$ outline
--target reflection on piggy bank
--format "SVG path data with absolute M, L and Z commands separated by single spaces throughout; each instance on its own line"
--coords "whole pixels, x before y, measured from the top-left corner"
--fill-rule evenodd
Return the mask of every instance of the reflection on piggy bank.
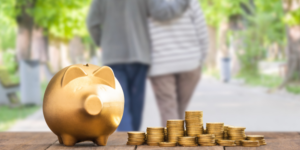
M 65 68 L 59 72 L 53 77 L 48 85 L 44 96 L 43 109 L 45 120 L 49 127 L 57 136 L 60 144 L 63 144 L 67 146 L 72 146 L 77 143 L 83 141 L 93 141 L 95 144 L 105 146 L 107 142 L 108 136 L 112 134 L 116 130 L 120 123 L 123 115 L 124 105 L 124 97 L 122 89 L 111 68 L 107 67 L 100 67 L 88 64 L 84 65 L 78 64 L 80 65 L 73 65 Z

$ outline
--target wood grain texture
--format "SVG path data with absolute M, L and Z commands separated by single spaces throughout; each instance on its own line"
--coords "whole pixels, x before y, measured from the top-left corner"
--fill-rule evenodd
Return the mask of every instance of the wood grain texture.
M 46 150 L 58 150 L 56 149 L 63 150 L 135 150 L 136 146 L 130 146 L 126 145 L 127 141 L 127 133 L 125 132 L 117 132 L 109 136 L 108 142 L 106 146 L 98 146 L 94 144 L 95 143 L 89 141 L 78 143 L 73 147 L 69 147 L 59 144 L 59 142 L 57 141 Z
M 267 145 L 258 147 L 240 147 L 242 146 L 236 147 L 225 147 L 225 150 L 300 150 L 300 134 L 295 132 L 248 132 L 245 134 L 251 135 L 249 134 L 256 135 L 264 135 L 267 143 Z
M 134 149 L 143 150 L 225 150 L 287 150 L 300 150 L 300 134 L 296 132 L 247 132 L 246 134 L 251 135 L 249 134 L 256 135 L 254 134 L 264 135 L 266 140 L 267 144 L 266 146 L 254 147 L 224 147 L 220 146 L 204 147 L 200 146 L 196 147 L 183 147 L 179 146 L 175 147 L 163 147 L 143 145 L 139 146 L 126 146 L 127 138 L 127 133 L 123 132 L 115 133 L 109 137 L 108 141 L 107 146 L 97 146 L 91 142 L 85 142 L 79 143 L 72 147 L 65 146 L 58 143 L 56 135 L 50 132 L 40 133 L 35 133 L 27 132 L 23 133 L 17 132 L 0 132 L 0 150 L 54 150 L 58 149 L 67 150 L 74 150 L 72 149 L 81 150 L 136 150 Z
M 189 147 L 184 147 L 180 146 L 172 147 L 162 147 L 156 146 L 140 145 L 142 146 L 137 146 L 137 150 L 224 150 L 223 146 L 205 146 Z
M 32 133 L 26 132 L 28 133 L 12 132 L 0 132 L 0 149 L 3 150 L 42 150 L 46 149 L 50 146 L 57 140 L 56 136 L 52 133 L 49 132 L 45 133 Z

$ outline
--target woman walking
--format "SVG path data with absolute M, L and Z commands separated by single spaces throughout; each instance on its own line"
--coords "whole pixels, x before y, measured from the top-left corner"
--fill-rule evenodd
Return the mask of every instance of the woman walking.
M 166 127 L 166 121 L 170 119 L 184 119 L 184 113 L 190 100 L 194 90 L 200 78 L 202 66 L 206 55 L 208 44 L 208 33 L 204 17 L 198 0 L 191 0 L 189 8 L 181 17 L 171 21 L 162 23 L 150 18 L 149 24 L 152 43 L 152 61 L 150 71 L 150 78 L 160 112 L 161 116 L 162 125 Z

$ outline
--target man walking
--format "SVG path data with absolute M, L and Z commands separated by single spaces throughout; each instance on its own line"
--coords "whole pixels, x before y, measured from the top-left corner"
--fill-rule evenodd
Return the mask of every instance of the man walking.
M 148 28 L 148 16 L 159 21 L 167 21 L 180 16 L 185 11 L 189 4 L 189 0 L 93 0 L 88 17 L 87 23 L 88 29 L 94 41 L 103 51 L 103 64 L 110 66 L 113 70 L 123 89 L 125 98 L 125 106 L 123 118 L 117 131 L 134 131 L 139 130 L 141 123 L 144 101 L 146 76 L 151 60 L 151 43 Z

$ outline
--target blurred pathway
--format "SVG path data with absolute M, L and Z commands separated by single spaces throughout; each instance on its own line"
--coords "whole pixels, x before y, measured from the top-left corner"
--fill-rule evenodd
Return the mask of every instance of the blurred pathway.
M 187 110 L 204 110 L 204 122 L 224 122 L 229 125 L 243 126 L 247 127 L 246 131 L 300 131 L 300 96 L 297 96 L 282 92 L 271 94 L 266 93 L 266 88 L 250 87 L 237 84 L 225 84 L 212 78 L 204 77 L 202 81 L 198 86 Z M 158 110 L 151 86 L 148 81 L 147 86 L 147 93 L 144 112 L 144 118 L 141 130 L 145 131 L 148 126 L 160 126 L 160 119 Z M 50 131 L 45 122 L 43 117 L 42 110 L 41 110 L 24 120 L 20 121 L 8 131 Z

